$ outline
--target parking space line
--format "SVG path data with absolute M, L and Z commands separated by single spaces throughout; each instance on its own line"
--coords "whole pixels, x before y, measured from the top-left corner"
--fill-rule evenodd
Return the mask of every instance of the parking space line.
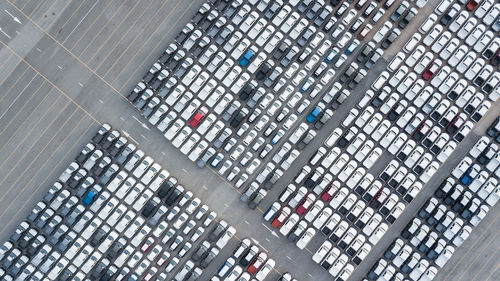
M 163 1 L 162 5 L 158 8 L 156 9 L 156 13 L 152 15 L 142 29 L 138 32 L 136 34 L 133 39 L 128 45 L 125 49 L 112 64 L 108 69 L 103 75 L 103 77 L 107 77 L 106 76 L 114 67 L 120 60 L 122 57 L 129 49 L 134 43 L 140 35 L 142 35 L 144 31 L 150 24 L 153 19 L 157 17 L 161 10 L 165 5 L 171 1 L 167 0 L 167 1 Z M 120 39 L 118 42 L 108 54 L 104 59 L 102 59 L 101 63 L 97 68 L 96 66 L 96 71 L 99 70 L 99 69 L 112 52 L 117 48 L 119 44 L 126 34 L 128 34 L 133 27 L 138 22 L 136 21 L 127 31 Z M 164 22 L 169 16 L 168 14 L 162 21 L 160 24 Z M 150 5 L 151 5 L 153 1 L 152 0 Z M 146 9 L 144 9 L 145 13 Z
M 451 274 L 453 274 L 456 268 L 457 268 L 464 258 L 469 257 L 469 253 L 474 250 L 476 250 L 476 245 L 480 242 L 482 242 L 483 238 L 488 232 L 493 225 L 494 224 L 490 224 L 484 231 L 482 235 L 478 238 L 476 240 L 466 253 L 464 253 L 458 261 L 456 261 L 453 267 L 448 273 L 448 274 L 443 277 L 443 280 L 448 280 Z M 500 213 L 498 213 L 493 220 L 494 222 L 500 215 Z M 499 230 L 495 233 L 498 234 Z
M 142 15 L 136 17 L 136 19 L 130 26 L 127 31 L 122 33 L 121 37 L 116 42 L 110 49 L 110 51 L 102 58 L 100 63 L 95 69 L 97 72 L 104 63 L 105 63 L 108 58 L 116 49 L 125 37 L 137 24 L 141 18 L 142 18 L 146 11 L 150 8 L 154 1 L 150 1 L 149 5 L 143 9 Z M 102 76 L 105 77 L 108 73 L 120 59 L 133 43 L 138 36 L 143 34 L 143 31 L 149 26 L 151 22 L 158 14 L 161 10 L 165 4 L 169 2 L 169 0 L 165 1 L 161 1 L 164 3 L 158 8 L 157 8 L 155 13 L 151 16 L 149 18 L 145 25 L 141 28 L 139 32 L 137 32 L 134 38 L 120 55 L 117 59 L 115 59 L 111 66 Z
M 38 4 L 37 5 L 30 14 L 30 16 L 36 12 L 40 7 L 44 1 L 38 1 Z M 54 0 L 54 3 L 58 1 L 56 0 Z
M 496 267 L 500 266 L 500 263 L 497 257 L 493 256 L 492 257 L 482 264 L 482 265 L 478 271 L 472 278 L 471 280 L 479 280 L 475 278 L 483 272 L 483 271 L 490 261 L 493 261 L 492 267 L 495 263 L 498 263 Z M 468 271 L 468 269 L 465 271 L 463 271 L 461 277 L 462 278 L 466 271 Z M 491 245 L 488 241 L 487 245 Z M 497 251 L 494 253 L 497 254 L 498 252 L 498 248 Z M 492 238 L 497 238 L 496 235 Z M 490 267 L 486 268 L 488 269 L 492 268 Z M 481 251 L 480 256 L 482 253 Z M 495 271 L 494 269 L 493 273 Z M 491 247 L 486 247 L 489 248 Z
M 229 182 L 224 178 L 221 176 L 214 170 L 211 167 L 207 166 L 206 166 L 209 170 L 223 181 L 234 190 L 240 194 L 241 196 L 242 192 L 241 191 L 237 189 Z
M 58 165 L 62 163 L 71 152 L 73 147 L 78 144 L 79 140 L 86 135 L 88 131 L 95 123 L 95 121 L 91 119 L 91 123 L 88 127 L 77 140 L 71 146 L 67 151 L 53 167 L 53 169 L 49 172 L 45 178 L 35 189 L 38 190 L 41 186 L 45 186 L 46 182 L 52 175 L 56 169 Z M 36 172 L 34 176 L 30 180 L 24 187 L 20 189 L 18 196 L 32 183 L 41 170 L 47 163 L 51 158 L 62 146 L 59 146 L 50 157 L 49 156 Z M 23 204 L 23 205 L 19 207 L 17 211 L 5 225 L 10 225 L 14 219 L 16 219 L 18 214 L 22 211 L 24 211 L 26 205 L 29 202 L 28 197 Z M 71 134 L 66 135 L 68 136 L 60 143 L 64 143 Z M 4 228 L 0 232 L 0 236 L 7 230 Z M 0 217 L 4 214 L 9 210 L 10 206 L 9 206 Z M 74 126 L 73 130 L 78 127 Z M 15 202 L 15 199 L 10 202 Z
M 172 30 L 183 17 L 185 14 L 191 7 L 196 1 L 191 1 L 190 5 L 184 9 L 184 11 L 178 19 L 172 24 L 171 28 L 167 30 L 164 34 L 165 34 L 151 50 L 152 50 L 145 60 L 147 61 L 149 57 L 153 55 L 160 45 L 163 44 L 166 38 Z M 138 48 L 136 52 L 128 62 L 111 82 L 112 85 L 123 71 L 136 57 L 139 53 L 154 36 L 150 36 L 150 37 L 142 46 Z M 136 74 L 139 69 L 140 68 L 136 68 L 135 70 L 123 84 L 122 82 L 122 87 L 118 90 L 122 91 L 123 89 Z M 169 17 L 172 12 L 176 11 L 177 7 L 181 1 L 180 1 L 165 18 Z M 162 21 L 157 27 L 151 34 L 153 35 L 159 28 L 163 23 Z
M 494 271 L 493 269 L 489 275 L 488 275 L 486 280 L 485 281 L 491 280 L 490 279 L 493 275 L 494 274 L 495 274 L 500 267 L 500 262 L 494 269 Z
M 468 261 L 468 264 L 465 270 L 461 270 L 461 274 L 459 275 L 458 279 L 455 279 L 455 275 L 454 278 L 454 280 L 461 280 L 464 276 L 465 273 L 468 272 L 471 267 L 476 261 L 480 256 L 482 259 L 482 254 L 487 250 L 489 249 L 490 242 L 494 240 L 500 232 L 500 229 L 494 233 L 484 246 L 484 247 L 475 257 L 472 261 Z M 479 250 L 475 247 L 472 249 L 477 250 Z M 478 241 L 481 241 L 483 239 L 478 239 Z M 474 277 L 477 276 L 478 272 Z M 485 264 L 483 266 L 487 264 L 485 262 Z M 471 280 L 475 280 L 474 278 Z
M 56 34 L 58 34 L 63 30 L 66 25 L 72 18 L 76 12 L 80 9 L 83 4 L 87 2 L 87 0 L 82 0 L 84 1 L 80 1 L 80 5 L 76 8 L 70 16 L 64 23 L 60 28 L 56 28 Z M 63 11 L 67 8 L 65 7 L 62 11 Z
M 36 73 L 31 79 L 20 92 L 14 99 L 11 103 L 4 111 L 0 116 L 0 120 L 1 120 L 14 104 L 23 94 L 25 91 L 36 77 L 37 75 Z M 44 81 L 42 81 L 42 83 L 39 87 L 33 94 L 34 94 L 41 88 L 44 83 Z
M 101 0 L 97 0 L 87 12 L 81 19 L 78 23 L 73 29 L 66 37 L 62 42 L 63 45 L 65 42 L 73 33 L 80 25 L 99 2 Z
M 3 178 L 0 182 L 0 187 L 2 184 L 16 168 L 23 158 L 25 158 L 28 153 L 34 146 L 36 144 L 41 140 L 44 135 L 51 127 L 54 123 L 61 115 L 65 110 L 70 103 L 71 102 L 67 102 L 63 107 L 61 111 L 56 115 L 54 119 L 52 119 L 49 125 L 47 125 L 40 135 L 40 137 L 33 142 L 31 146 L 27 149 L 23 149 L 25 153 L 20 157 L 19 157 L 7 174 Z M 34 129 L 38 127 L 38 125 L 43 119 L 43 117 L 38 119 L 37 123 L 31 128 L 29 132 L 26 133 L 24 138 L 19 142 L 15 148 L 11 150 L 9 154 L 0 164 L 0 169 L 8 161 L 11 157 L 24 143 L 24 142 Z M 10 189 L 9 189 L 4 193 L 0 196 L 0 202 L 1 202 Z M 48 109 L 43 116 L 50 112 Z
M 17 132 L 22 126 L 31 116 L 37 109 L 45 100 L 49 95 L 52 92 L 53 88 L 51 88 L 40 102 L 29 114 L 27 118 L 20 124 L 19 124 L 14 132 L 5 143 L 0 146 L 0 151 L 2 151 L 3 147 L 8 143 L 13 136 L 17 134 Z M 3 129 L 0 133 L 0 136 L 4 135 L 3 134 L 13 121 L 16 120 L 18 114 L 19 114 L 24 111 L 24 107 L 28 105 L 30 100 L 31 100 L 31 96 L 30 99 L 18 110 L 14 116 L 9 122 Z M 32 95 L 35 96 L 35 94 Z
M 123 6 L 127 1 L 122 1 L 121 5 L 116 9 L 115 10 L 113 14 L 105 23 L 99 30 L 96 34 L 85 47 L 82 52 L 77 56 L 82 57 L 87 50 L 95 41 L 99 36 L 105 29 L 108 25 L 110 23 L 112 23 L 115 17 Z M 77 45 L 73 46 L 76 47 Z
M 26 73 L 29 69 L 29 67 L 26 67 L 25 71 L 20 75 L 19 76 L 17 79 L 7 90 L 0 98 L 0 104 L 4 98 L 8 95 L 10 91 L 21 79 Z M 16 65 L 10 72 L 2 82 L 0 82 L 0 88 L 3 88 L 3 85 L 7 80 L 12 74 L 19 65 L 21 61 L 21 59 Z M 14 53 L 13 51 L 12 53 Z
M 3 63 L 0 63 L 0 71 L 3 71 L 3 67 L 8 65 L 7 63 L 12 56 L 12 52 L 11 54 L 10 52 L 6 59 L 1 62 Z
M 29 164 L 22 174 L 18 176 L 16 181 L 4 192 L 0 198 L 1 202 L 5 197 L 14 188 L 16 183 L 21 179 L 22 179 L 24 174 L 30 170 L 30 168 L 45 150 L 61 131 L 64 127 L 78 110 L 76 107 L 71 114 L 58 129 L 53 135 L 51 139 L 47 143 L 29 163 Z M 37 140 L 30 148 L 26 150 L 25 154 L 17 161 L 15 165 L 3 179 L 0 183 L 0 186 L 4 182 L 20 163 L 22 158 L 25 158 L 28 153 L 34 146 L 39 141 Z M 53 123 L 57 118 L 45 129 L 47 130 Z M 80 120 L 77 125 L 84 119 L 80 117 Z M 60 113 L 61 113 L 67 108 L 65 107 Z M 78 126 L 73 126 L 73 129 L 77 127 Z M 12 204 L 15 200 L 10 202 Z
M 98 74 L 77 56 L 69 50 L 44 29 L 39 25 L 31 18 L 29 17 L 9 0 L 5 0 L 10 4 L 24 16 L 28 20 L 43 33 L 53 40 L 55 44 L 59 45 L 63 49 L 83 66 L 89 70 L 93 74 L 97 77 L 105 84 L 110 87 L 111 90 L 120 96 L 125 100 L 131 104 L 133 104 L 130 101 L 107 81 L 103 77 Z M 16 53 L 7 45 L 1 41 L 0 42 L 16 54 L 17 57 L 34 69 L 23 57 Z M 101 124 L 98 120 L 93 117 L 96 122 Z M 86 112 L 87 112 L 84 108 L 80 108 Z M 58 87 L 55 88 L 62 92 Z M 43 77 L 46 79 L 45 76 L 41 75 Z M 52 82 L 49 83 L 53 84 Z
M 113 36 L 120 28 L 120 27 L 130 15 L 136 9 L 137 5 L 141 3 L 141 1 L 136 1 L 135 5 L 130 10 L 127 14 L 127 15 L 122 18 L 121 22 L 117 25 L 109 36 L 107 36 L 106 40 L 103 42 L 102 43 L 98 49 L 93 52 L 94 54 L 87 62 L 90 66 L 90 64 L 95 57 L 99 54 L 102 49 Z M 93 68 L 97 71 L 98 67 Z
M 72 51 L 87 34 L 90 30 L 96 23 L 101 17 L 103 13 L 107 10 L 112 3 L 113 1 L 109 0 L 111 1 L 107 1 L 108 3 L 100 12 L 95 19 L 96 20 L 93 20 L 91 24 L 88 24 L 88 26 L 84 32 L 83 33 L 83 34 L 70 49 Z M 122 4 L 122 6 L 124 2 L 123 0 Z
M 31 128 L 28 133 L 24 132 L 25 136 L 23 138 L 17 145 L 9 154 L 7 158 L 3 160 L 0 164 L 0 168 L 2 167 L 5 162 L 7 162 L 6 160 L 10 158 L 15 151 L 21 146 L 24 141 L 31 133 L 43 119 L 51 110 L 54 105 L 58 102 L 60 96 L 58 96 L 58 97 L 50 107 L 44 113 Z M 16 136 L 18 131 L 21 127 L 22 126 L 18 126 L 15 132 L 9 138 L 0 148 L 0 152 L 2 152 L 4 148 L 10 141 L 14 136 Z M 21 125 L 25 123 L 28 119 L 25 119 L 21 124 Z M 32 111 L 29 116 L 35 112 L 36 111 Z M 67 106 L 68 104 L 64 105 Z
M 28 66 L 36 72 L 44 79 L 63 95 L 67 98 L 80 109 L 83 111 L 95 121 L 99 124 L 103 125 L 102 124 L 101 122 L 97 120 L 97 119 L 81 106 L 77 103 L 67 94 L 45 76 L 41 73 L 29 63 L 26 60 L 26 59 L 21 56 L 6 44 L 2 41 L 0 40 L 1 44 L 12 52 L 18 57 L 24 61 Z M 8 0 L 7 0 L 5 1 L 10 1 Z

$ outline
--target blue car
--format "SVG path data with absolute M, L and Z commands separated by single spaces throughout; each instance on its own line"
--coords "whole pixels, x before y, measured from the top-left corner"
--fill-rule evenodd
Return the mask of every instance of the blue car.
M 331 50 L 326 57 L 324 61 L 328 63 L 329 63 L 334 60 L 334 59 L 338 54 L 338 50 L 339 49 L 335 48 Z
M 321 113 L 321 110 L 317 105 L 306 118 L 306 120 L 310 123 L 314 123 L 317 119 L 320 113 Z
M 239 62 L 241 66 L 247 66 L 252 58 L 254 57 L 255 53 L 253 50 L 250 50 L 246 52 L 240 60 Z
M 99 193 L 101 189 L 100 186 L 96 185 L 96 187 L 90 189 L 90 190 L 87 194 L 82 200 L 83 204 L 87 206 L 91 204 L 95 198 Z
M 464 174 L 460 180 L 461 180 L 462 184 L 463 184 L 467 186 L 469 186 L 473 180 L 473 179 L 470 174 L 470 169 L 468 169 Z

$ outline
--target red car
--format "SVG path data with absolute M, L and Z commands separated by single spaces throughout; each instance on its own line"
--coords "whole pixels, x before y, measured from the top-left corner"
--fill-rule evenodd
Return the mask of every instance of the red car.
M 200 123 L 206 115 L 208 112 L 208 108 L 207 108 L 204 106 L 198 110 L 198 111 L 192 118 L 189 122 L 190 125 L 194 128 L 196 128 Z
M 248 267 L 247 271 L 251 274 L 255 274 L 264 263 L 265 262 L 267 258 L 267 254 L 264 252 L 260 252 L 255 261 Z
M 279 214 L 272 222 L 272 226 L 276 228 L 280 228 L 283 223 L 287 218 L 290 214 L 291 210 L 289 207 L 284 207 Z
M 146 252 L 150 250 L 150 249 L 153 245 L 155 241 L 152 237 L 149 237 L 143 244 L 141 247 L 141 251 L 144 252 Z
M 301 214 L 299 215 L 304 215 L 312 205 L 314 202 L 316 198 L 316 197 L 314 194 L 310 193 L 297 208 L 297 213 Z
M 425 70 L 422 75 L 422 78 L 427 81 L 429 81 L 435 74 L 438 70 L 441 64 L 439 60 L 435 61 L 433 61 Z
M 333 184 L 326 190 L 325 190 L 321 196 L 321 199 L 325 202 L 329 202 L 333 197 L 337 190 L 336 186 L 334 186 Z
M 470 11 L 472 11 L 476 9 L 479 4 L 478 1 L 474 0 L 468 0 L 470 1 L 466 4 L 466 8 Z

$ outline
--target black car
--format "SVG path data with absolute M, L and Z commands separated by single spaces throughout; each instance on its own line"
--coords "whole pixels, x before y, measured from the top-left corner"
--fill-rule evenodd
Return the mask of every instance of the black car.
M 233 112 L 233 116 L 230 122 L 230 126 L 233 128 L 238 128 L 249 113 L 248 109 L 244 108 L 234 113 Z
M 169 207 L 173 205 L 180 197 L 183 191 L 181 188 L 177 187 L 173 190 L 173 191 L 165 200 L 165 204 Z
M 170 191 L 174 185 L 175 184 L 170 181 L 165 181 L 160 187 L 158 191 L 158 196 L 161 198 L 165 198 Z
M 263 64 L 257 72 L 256 77 L 257 80 L 261 80 L 265 79 L 272 69 L 273 65 L 269 62 L 267 62 Z
M 155 210 L 159 205 L 161 201 L 160 202 L 160 198 L 156 197 L 153 198 L 147 202 L 144 208 L 141 213 L 143 216 L 147 218 L 151 216 Z
M 312 26 L 310 26 L 298 40 L 297 42 L 299 46 L 304 47 L 308 41 L 309 41 L 312 36 L 312 35 L 316 33 L 316 28 L 315 28 Z
M 419 11 L 415 8 L 411 8 L 403 18 L 399 21 L 398 26 L 399 28 L 404 29 L 411 21 L 414 18 L 418 12 Z
M 313 1 L 311 0 L 302 0 L 298 7 L 298 11 L 301 13 L 305 12 L 308 7 Z
M 497 117 L 497 118 L 488 129 L 487 132 L 487 134 L 491 137 L 497 137 L 495 136 L 499 135 L 500 129 L 500 117 Z
M 242 100 L 248 100 L 251 96 L 255 90 L 255 87 L 249 83 L 247 84 L 246 84 L 240 92 L 239 95 L 239 99 Z
M 393 29 L 389 35 L 383 40 L 381 46 L 383 49 L 387 49 L 398 37 L 400 35 L 400 31 L 397 29 Z

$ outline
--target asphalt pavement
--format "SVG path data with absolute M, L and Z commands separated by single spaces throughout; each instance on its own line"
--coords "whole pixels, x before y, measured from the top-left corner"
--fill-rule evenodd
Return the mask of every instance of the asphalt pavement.
M 152 128 L 124 98 L 163 50 L 188 21 L 204 1 L 200 0 L 141 1 L 101 0 L 73 1 L 58 0 L 44 1 L 4 1 L 0 2 L 0 122 L 0 192 L 0 241 L 4 241 L 96 131 L 100 123 L 106 122 L 128 134 L 146 153 L 151 155 L 223 218 L 236 227 L 238 238 L 253 237 L 277 260 L 276 270 L 280 272 L 288 271 L 299 280 L 331 280 L 331 276 L 311 260 L 311 252 L 299 250 L 285 238 L 278 236 L 261 217 L 262 210 L 252 211 L 239 201 L 240 192 L 208 169 L 199 169 L 167 141 L 158 130 Z M 499 219 L 497 206 L 473 232 L 471 236 L 441 271 L 435 280 L 460 280 L 454 278 L 459 272 L 464 280 L 498 280 L 500 262 L 497 251 L 500 241 L 497 234 Z M 349 280 L 359 280 L 432 192 L 430 187 L 423 190 L 381 240 Z M 361 95 L 364 87 L 358 87 L 340 108 L 277 184 L 286 184 L 321 143 Z M 469 135 L 431 181 L 429 185 L 437 186 L 439 178 L 459 162 L 485 128 L 482 122 L 478 129 Z M 377 65 L 378 71 L 369 71 L 363 85 L 366 89 L 386 63 Z M 204 274 L 208 274 L 230 252 L 226 249 Z M 280 188 L 275 188 L 265 200 L 273 200 Z M 485 119 L 500 112 L 498 103 Z M 233 239 L 227 249 L 237 245 L 237 240 Z M 270 201 L 266 201 L 260 206 L 267 207 Z M 277 272 L 268 280 L 276 280 Z M 398 44 L 405 44 L 401 38 Z M 476 266 L 469 266 L 471 260 Z

